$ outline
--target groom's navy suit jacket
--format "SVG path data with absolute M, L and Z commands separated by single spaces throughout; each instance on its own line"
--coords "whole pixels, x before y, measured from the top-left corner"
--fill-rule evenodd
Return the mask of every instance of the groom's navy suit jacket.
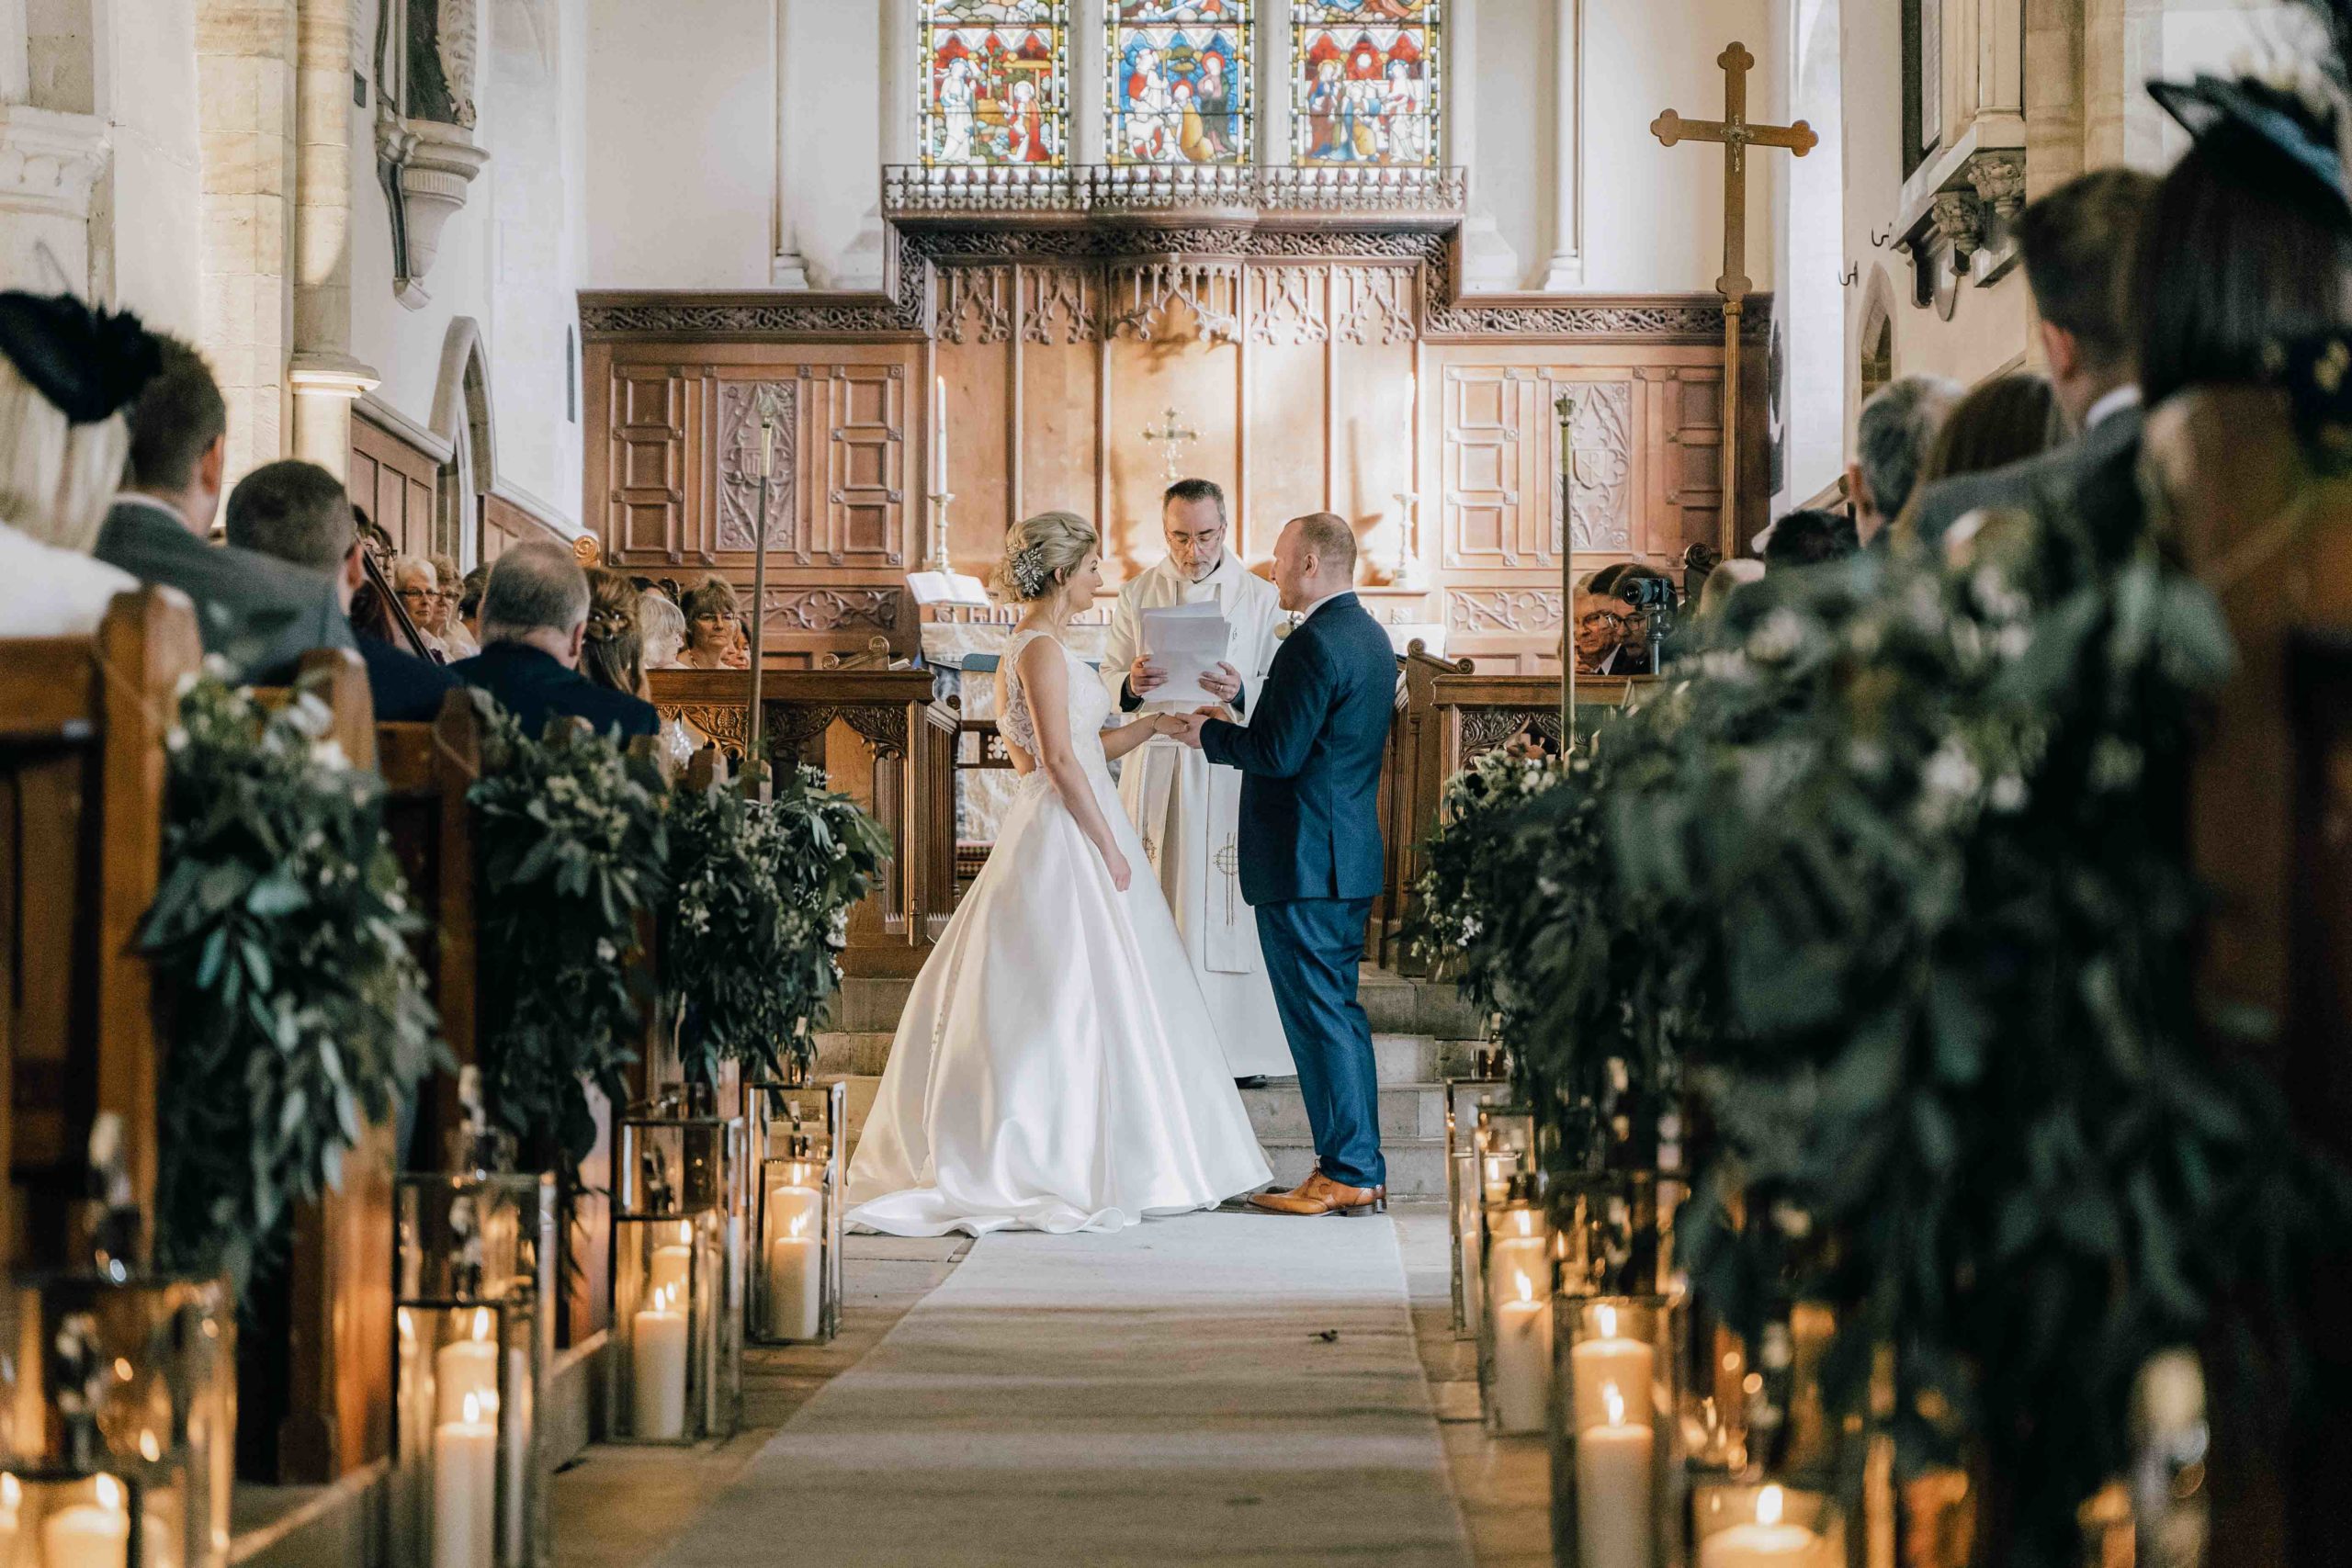
M 1238 850 L 1240 890 L 1252 907 L 1309 899 L 1371 899 L 1383 883 L 1383 848 L 1377 812 L 1378 780 L 1394 709 L 1396 660 L 1388 635 L 1351 592 L 1325 603 L 1281 643 L 1246 728 L 1213 719 L 1201 729 L 1201 748 L 1210 761 L 1243 770 Z

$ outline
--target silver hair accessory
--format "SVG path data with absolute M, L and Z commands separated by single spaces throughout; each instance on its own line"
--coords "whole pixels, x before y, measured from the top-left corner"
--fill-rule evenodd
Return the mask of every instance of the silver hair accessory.
M 1014 588 L 1023 600 L 1033 600 L 1043 596 L 1051 581 L 1051 574 L 1046 566 L 1045 545 L 1039 543 L 1027 546 L 1014 552 L 1010 558 L 1009 570 Z

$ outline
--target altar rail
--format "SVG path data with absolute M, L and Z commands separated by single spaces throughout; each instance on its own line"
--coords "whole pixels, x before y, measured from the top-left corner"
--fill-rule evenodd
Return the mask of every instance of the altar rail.
M 871 894 L 850 912 L 843 973 L 870 978 L 915 975 L 953 911 L 956 895 L 956 796 L 954 778 L 960 725 L 955 708 L 933 698 L 933 673 L 929 670 L 846 669 L 836 671 L 768 671 L 763 677 L 763 747 L 772 764 L 797 761 L 822 769 L 831 788 L 847 795 L 890 833 L 894 848 Z M 733 758 L 742 757 L 750 731 L 750 677 L 748 671 L 681 670 L 652 672 L 652 695 L 665 720 L 682 717 Z

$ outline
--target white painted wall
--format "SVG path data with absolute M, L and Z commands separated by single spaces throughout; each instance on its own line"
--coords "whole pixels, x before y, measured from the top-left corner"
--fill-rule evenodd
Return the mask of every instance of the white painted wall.
M 96 44 L 97 114 L 106 121 L 112 150 L 108 179 L 102 185 L 112 255 L 114 298 L 156 327 L 192 338 L 199 328 L 200 288 L 194 259 L 198 254 L 200 226 L 194 0 L 100 0 Z
M 1832 483 L 1844 466 L 1844 320 L 1849 298 L 1859 298 L 1860 282 L 1848 286 L 1844 227 L 1844 75 L 1838 49 L 1842 10 L 1871 0 L 1779 0 L 1781 39 L 1795 75 L 1792 108 L 1815 130 L 1821 142 L 1807 157 L 1788 163 L 1779 187 L 1780 273 L 1776 294 L 1776 319 L 1784 362 L 1781 405 L 1782 462 L 1775 512 L 1797 505 Z

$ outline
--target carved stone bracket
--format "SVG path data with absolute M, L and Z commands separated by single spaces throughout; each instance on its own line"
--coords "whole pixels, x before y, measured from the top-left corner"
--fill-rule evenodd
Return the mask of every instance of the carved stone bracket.
M 77 220 L 87 220 L 93 188 L 108 158 L 108 144 L 104 122 L 94 117 L 47 110 L 18 104 L 0 105 L 0 210 L 36 212 Z
M 1970 159 L 1963 171 L 1980 200 L 2004 223 L 2014 220 L 2020 214 L 2026 199 L 2026 154 L 2022 149 L 1983 151 Z
M 1969 270 L 1974 254 L 1982 246 L 1984 238 L 1984 204 L 1972 190 L 1952 189 L 1939 193 L 1931 205 L 1929 218 L 1936 238 L 1952 250 L 1954 271 L 1965 275 Z

